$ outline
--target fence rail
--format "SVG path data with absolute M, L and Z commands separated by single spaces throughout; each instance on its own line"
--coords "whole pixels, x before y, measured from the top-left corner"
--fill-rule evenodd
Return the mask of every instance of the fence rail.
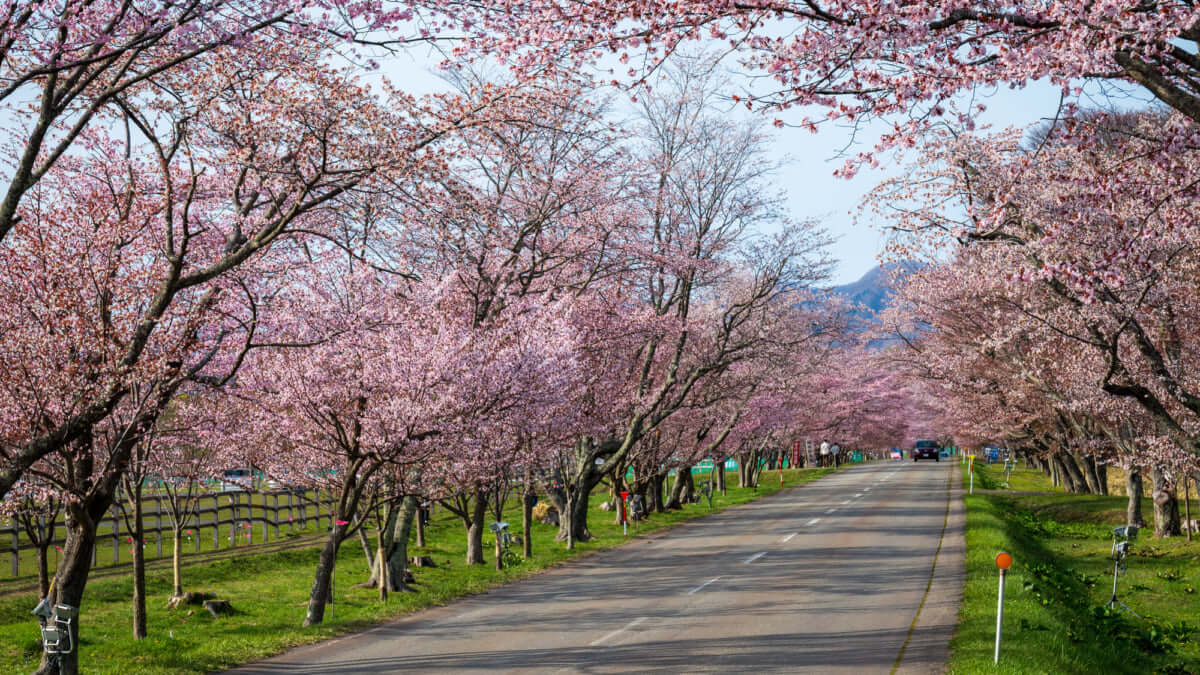
M 191 546 L 195 553 L 200 552 L 206 536 L 211 538 L 213 550 L 263 544 L 289 536 L 300 530 L 307 530 L 311 521 L 319 531 L 324 520 L 326 529 L 332 528 L 332 497 L 327 493 L 223 491 L 198 495 L 196 515 L 185 528 L 187 533 L 182 543 Z M 111 565 L 121 564 L 123 552 L 127 561 L 132 555 L 133 536 L 125 524 L 126 505 L 119 499 L 102 519 L 93 553 L 93 566 L 100 566 L 101 548 L 111 548 Z M 160 495 L 148 495 L 143 498 L 142 510 L 144 538 L 140 545 L 148 549 L 153 546 L 156 557 L 163 557 L 164 534 L 170 540 L 173 530 L 166 498 Z M 36 551 L 37 547 L 27 538 L 23 527 L 14 520 L 0 524 L 0 542 L 7 540 L 11 543 L 6 548 L 11 559 L 11 577 L 21 577 L 22 552 Z M 52 554 L 66 541 L 62 521 L 38 522 L 39 538 L 47 537 L 54 540 L 48 545 Z M 34 574 L 33 561 L 26 561 L 31 565 L 26 574 Z

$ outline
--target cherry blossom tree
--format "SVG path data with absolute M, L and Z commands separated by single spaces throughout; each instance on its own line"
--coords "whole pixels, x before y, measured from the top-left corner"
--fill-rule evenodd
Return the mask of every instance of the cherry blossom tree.
M 1163 537 L 1178 531 L 1171 482 L 1197 460 L 1194 343 L 1190 326 L 1195 309 L 1179 299 L 1195 294 L 1194 209 L 1195 189 L 1185 167 L 1193 123 L 1174 115 L 1148 113 L 1139 115 L 1078 115 L 1061 129 L 1041 130 L 1031 148 L 1012 133 L 991 138 L 946 138 L 925 150 L 923 171 L 883 187 L 877 197 L 889 202 L 905 251 L 949 249 L 954 260 L 908 290 L 926 320 L 936 316 L 938 332 L 954 342 L 937 351 L 941 376 L 960 383 L 959 390 L 993 388 L 1003 393 L 976 393 L 972 400 L 993 403 L 991 418 L 1051 449 L 1053 468 L 1073 490 L 1104 490 L 1095 458 L 1149 471 L 1154 479 L 1157 531 Z
M 347 48 L 376 31 L 402 29 L 412 12 L 339 0 L 221 0 L 217 2 L 165 2 L 161 0 L 124 0 L 112 3 L 64 2 L 53 0 L 7 2 L 0 11 L 0 110 L 7 121 L 0 142 L 8 159 L 0 211 L 0 241 L 21 220 L 20 203 L 60 160 L 85 140 L 85 130 L 112 123 L 126 106 L 141 110 L 155 106 L 153 89 L 166 81 L 205 70 L 211 55 L 236 53 L 248 60 L 259 60 L 250 44 L 255 41 L 304 50 L 314 42 L 331 44 L 331 36 Z
M 1068 97 L 1079 96 L 1081 83 L 1092 80 L 1138 88 L 1194 121 L 1200 120 L 1196 52 L 1186 45 L 1197 39 L 1197 8 L 1183 0 L 1146 5 L 1135 2 L 1063 2 L 1033 6 L 1019 2 L 935 2 L 838 0 L 728 3 L 708 1 L 662 3 L 641 0 L 531 3 L 512 0 L 475 5 L 473 19 L 486 28 L 460 47 L 460 55 L 481 50 L 498 53 L 524 71 L 593 61 L 612 54 L 622 63 L 613 81 L 650 82 L 661 65 L 691 42 L 715 42 L 751 76 L 771 84 L 731 93 L 751 107 L 773 111 L 815 105 L 827 111 L 823 117 L 795 122 L 812 130 L 824 120 L 857 122 L 876 117 L 894 118 L 892 128 L 878 139 L 875 150 L 907 144 L 955 109 L 958 95 L 997 85 L 1021 86 L 1040 79 L 1061 86 Z M 870 152 L 851 160 L 846 173 L 862 162 L 874 162 Z M 966 121 L 983 106 L 974 105 L 955 114 Z
M 498 463 L 492 454 L 514 446 L 516 419 L 537 418 L 544 403 L 560 396 L 558 389 L 570 372 L 570 348 L 553 316 L 534 307 L 520 308 L 507 320 L 474 325 L 470 302 L 449 283 L 389 283 L 375 271 L 342 272 L 339 265 L 319 287 L 297 297 L 295 331 L 288 341 L 310 345 L 300 353 L 288 348 L 263 350 L 253 354 L 231 395 L 241 413 L 228 416 L 233 424 L 244 427 L 244 447 L 262 448 L 257 463 L 271 475 L 297 475 L 313 486 L 331 490 L 335 499 L 332 527 L 318 565 L 305 625 L 322 622 L 338 548 L 379 507 L 411 495 L 435 493 L 447 483 L 470 484 L 493 479 L 487 472 Z

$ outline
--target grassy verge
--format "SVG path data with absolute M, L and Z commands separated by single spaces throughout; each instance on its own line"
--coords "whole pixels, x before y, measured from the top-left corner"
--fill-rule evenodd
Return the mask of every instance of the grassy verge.
M 589 523 L 595 541 L 578 545 L 572 553 L 553 540 L 557 528 L 536 523 L 533 530 L 534 557 L 517 566 L 496 572 L 485 544 L 489 565 L 465 567 L 465 533 L 460 521 L 445 512 L 435 512 L 424 549 L 410 549 L 412 555 L 431 555 L 438 567 L 414 569 L 419 593 L 392 595 L 386 603 L 379 602 L 374 590 L 352 588 L 368 576 L 364 554 L 357 540 L 348 541 L 341 549 L 335 580 L 335 603 L 325 625 L 313 628 L 300 627 L 319 549 L 307 548 L 223 561 L 185 569 L 185 590 L 212 592 L 231 601 L 238 615 L 215 621 L 206 612 L 170 611 L 163 608 L 170 593 L 170 571 L 154 571 L 147 574 L 149 637 L 141 642 L 131 639 L 131 582 L 130 578 L 99 579 L 88 585 L 81 613 L 82 670 L 89 673 L 207 673 L 264 657 L 293 646 L 315 642 L 431 606 L 439 605 L 534 573 L 574 557 L 617 546 L 626 541 L 612 514 L 598 510 L 604 494 L 594 494 Z M 39 656 L 37 626 L 29 612 L 36 602 L 34 593 L 16 593 L 0 598 L 0 672 L 32 672 Z M 703 502 L 664 514 L 656 514 L 629 531 L 632 538 L 711 513 Z M 768 495 L 780 490 L 777 474 L 764 474 L 758 490 L 729 487 L 727 495 L 715 495 L 713 511 Z M 808 482 L 832 472 L 831 468 L 784 471 L 785 487 Z M 521 522 L 516 505 L 504 515 L 511 524 Z M 736 483 L 736 474 L 729 474 L 730 484 Z
M 1182 537 L 1162 540 L 1145 537 L 1133 542 L 1126 569 L 1119 578 L 1118 596 L 1142 617 L 1103 609 L 1112 592 L 1111 528 L 1123 524 L 1125 498 L 1062 494 L 1022 495 L 1000 493 L 967 495 L 967 580 L 957 630 L 951 644 L 950 670 L 954 673 L 1200 673 L 1200 596 L 1195 589 L 1200 586 L 1200 542 L 1188 544 Z M 1015 560 L 1006 585 L 1004 636 L 999 668 L 992 663 L 998 575 L 993 560 L 998 551 L 1010 552 Z M 1025 490 L 1050 490 L 1048 482 L 1035 471 L 1019 468 L 1012 475 Z M 1001 468 L 976 465 L 976 486 L 1004 483 Z

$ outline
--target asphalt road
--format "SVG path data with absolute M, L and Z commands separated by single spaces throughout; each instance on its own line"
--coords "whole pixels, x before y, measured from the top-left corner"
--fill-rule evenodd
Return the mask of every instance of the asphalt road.
M 901 461 L 862 465 L 674 529 L 448 606 L 419 613 L 360 633 L 299 649 L 231 672 L 273 674 L 493 672 L 536 673 L 695 672 L 942 673 L 962 589 L 964 542 L 962 505 L 956 460 L 937 463 Z

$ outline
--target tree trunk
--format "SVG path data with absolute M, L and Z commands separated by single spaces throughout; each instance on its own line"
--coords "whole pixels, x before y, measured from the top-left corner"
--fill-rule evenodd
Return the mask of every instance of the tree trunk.
M 365 528 L 358 528 L 358 539 L 364 555 L 365 563 L 370 574 L 370 584 L 373 588 L 377 575 L 375 553 L 372 549 L 366 534 Z
M 147 628 L 145 586 L 145 565 L 143 541 L 144 537 L 144 525 L 140 500 L 141 485 L 133 489 L 134 494 L 131 499 L 133 526 L 131 549 L 133 562 L 133 637 L 138 640 L 146 638 Z
M 1104 494 L 1104 487 L 1100 480 L 1097 463 L 1094 457 L 1086 455 L 1081 457 L 1077 457 L 1077 460 L 1082 463 L 1083 474 L 1090 494 L 1099 495 Z
M 750 487 L 749 482 L 747 455 L 739 455 L 736 460 L 738 465 L 738 487 L 743 488 Z
M 386 507 L 385 515 L 378 534 L 377 546 L 372 550 L 362 527 L 358 530 L 359 539 L 368 563 L 369 579 L 365 582 L 354 587 L 379 588 L 381 579 L 386 580 L 390 591 L 391 570 L 381 568 L 381 560 L 389 564 L 394 542 L 394 534 L 398 517 L 399 509 L 395 503 L 389 503 Z M 387 599 L 381 596 L 381 600 Z
M 1131 468 L 1127 474 L 1127 491 L 1128 495 L 1127 514 L 1127 525 L 1135 525 L 1139 527 L 1145 527 L 1145 522 L 1142 511 L 1142 505 L 1143 489 L 1142 476 L 1139 470 Z
M 1184 493 L 1183 504 L 1184 502 L 1184 515 L 1183 528 L 1188 542 L 1192 541 L 1189 486 L 1189 477 L 1185 474 L 1182 478 Z
M 388 580 L 391 590 L 397 592 L 416 592 L 405 581 L 408 559 L 408 542 L 412 532 L 414 519 L 419 520 L 419 506 L 418 499 L 414 496 L 406 496 L 402 502 L 399 517 L 393 532 L 391 553 L 388 560 L 389 566 Z
M 111 498 L 101 497 L 90 503 L 75 503 L 67 505 L 65 522 L 66 536 L 63 553 L 58 565 L 50 601 L 51 605 L 64 604 L 80 608 L 83 595 L 92 561 L 96 538 L 96 512 L 101 518 L 111 503 Z M 79 619 L 72 623 L 70 640 L 73 647 L 70 653 L 56 656 L 44 654 L 36 675 L 74 675 L 78 674 L 79 649 L 78 645 Z
M 559 513 L 560 527 L 555 539 L 557 541 L 566 541 L 568 549 L 572 549 L 575 542 L 586 542 L 592 539 L 587 523 L 589 496 L 601 477 L 594 467 L 584 465 L 573 483 L 565 483 L 561 489 L 547 490 L 548 497 Z
M 534 494 L 531 482 L 527 482 L 525 491 L 522 496 L 522 534 L 523 556 L 525 559 L 529 559 L 533 556 L 532 547 L 532 514 Z
M 418 504 L 418 508 L 416 524 L 416 537 L 415 546 L 421 548 L 426 545 L 425 534 L 425 517 L 426 509 Z
M 482 490 L 477 490 L 473 498 L 474 502 L 470 513 L 469 520 L 465 523 L 467 527 L 467 540 L 466 565 L 484 564 L 484 559 L 482 551 L 482 540 L 487 512 L 488 497 L 486 492 Z
M 714 472 L 716 470 L 717 488 L 722 495 L 726 495 L 726 480 L 725 463 L 723 459 L 719 463 L 714 461 Z
M 51 541 L 43 541 L 37 549 L 37 558 L 36 562 L 37 566 L 39 590 L 39 597 L 43 598 L 47 596 L 49 589 L 48 550 Z
M 389 558 L 385 541 L 386 537 L 385 533 L 386 525 L 380 528 L 377 536 L 376 557 L 376 567 L 378 570 L 379 577 L 376 582 L 378 589 L 378 597 L 381 602 L 386 602 L 388 593 L 390 572 Z
M 656 473 L 651 476 L 649 487 L 649 508 L 657 513 L 661 513 L 665 512 L 664 485 L 667 475 L 664 473 Z
M 307 627 L 322 623 L 327 603 L 331 600 L 333 592 L 332 579 L 338 551 L 344 535 L 345 526 L 335 522 L 334 526 L 331 530 L 320 555 L 303 625 Z
M 1055 458 L 1061 465 L 1067 478 L 1068 490 L 1073 493 L 1084 494 L 1089 492 L 1088 485 L 1073 455 L 1065 451 L 1056 453 Z
M 677 510 L 682 508 L 681 498 L 684 485 L 683 472 L 685 468 L 681 468 L 676 471 L 676 476 L 672 486 L 670 495 L 664 507 L 665 510 Z
M 1155 537 L 1167 537 L 1178 536 L 1181 532 L 1181 522 L 1177 497 L 1165 474 L 1160 469 L 1151 469 L 1151 475 L 1153 490 L 1152 497 L 1154 505 L 1155 527 Z

